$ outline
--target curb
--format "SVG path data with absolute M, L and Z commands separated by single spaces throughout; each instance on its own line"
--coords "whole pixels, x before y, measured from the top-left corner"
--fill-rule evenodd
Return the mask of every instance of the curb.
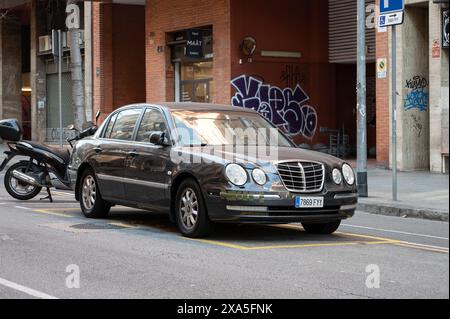
M 358 203 L 357 210 L 373 214 L 402 217 L 405 218 L 410 218 L 423 219 L 437 221 L 445 222 L 449 222 L 449 212 L 427 209 L 419 209 L 403 207 L 396 207 L 385 204 L 376 204 Z

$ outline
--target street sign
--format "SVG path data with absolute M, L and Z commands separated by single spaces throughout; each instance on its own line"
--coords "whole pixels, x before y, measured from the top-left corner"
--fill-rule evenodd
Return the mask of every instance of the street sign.
M 379 3 L 380 7 L 379 8 L 380 15 L 404 10 L 404 0 L 380 0 Z
M 399 12 L 395 12 L 381 15 L 380 14 L 378 24 L 379 28 L 390 26 L 398 25 L 403 23 L 404 13 L 403 11 L 397 11 Z

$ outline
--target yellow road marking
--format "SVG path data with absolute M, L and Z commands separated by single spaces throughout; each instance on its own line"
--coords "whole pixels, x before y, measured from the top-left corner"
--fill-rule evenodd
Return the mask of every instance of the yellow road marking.
M 346 246 L 357 245 L 375 245 L 390 244 L 409 248 L 442 253 L 449 254 L 449 249 L 445 247 L 440 247 L 408 242 L 389 238 L 343 232 L 336 232 L 335 234 L 376 240 L 371 242 L 353 241 L 345 242 L 300 244 L 282 245 L 254 246 L 247 246 L 212 240 L 202 239 L 182 238 L 189 240 L 217 246 L 249 251 L 254 250 L 263 250 L 282 249 L 297 248 L 320 247 Z M 34 212 L 56 216 L 72 218 L 77 216 L 56 212 L 61 210 L 66 211 L 79 211 L 81 208 L 44 208 L 32 210 Z M 108 224 L 115 226 L 127 228 L 139 228 L 146 227 L 167 230 L 172 230 L 159 227 L 154 227 L 146 225 L 134 225 L 121 222 L 109 222 Z M 302 229 L 301 227 L 292 225 L 272 225 L 266 227 L 273 227 L 298 230 Z
M 48 211 L 48 210 L 39 209 L 37 210 L 33 210 L 33 212 L 41 213 L 44 214 L 57 216 L 64 217 L 74 217 L 74 216 L 67 214 L 60 213 Z
M 279 249 L 298 248 L 321 247 L 343 246 L 360 245 L 370 244 L 371 245 L 390 244 L 395 242 L 397 241 L 380 241 L 376 242 L 344 242 L 326 243 L 304 244 L 283 245 L 263 246 L 251 247 L 247 247 L 247 250 L 262 250 Z
M 250 248 L 245 246 L 234 244 L 232 244 L 224 242 L 211 240 L 201 239 L 195 239 L 193 238 L 181 237 L 187 240 L 199 242 L 213 245 L 218 246 L 222 246 L 224 247 L 237 249 L 242 250 L 247 250 Z
M 265 250 L 280 249 L 299 248 L 318 247 L 339 246 L 362 245 L 373 245 L 390 244 L 399 243 L 402 241 L 394 240 L 385 240 L 370 242 L 360 242 L 362 241 L 354 242 L 346 242 L 324 243 L 296 244 L 286 245 L 281 245 L 259 246 L 246 246 L 235 244 L 228 243 L 220 241 L 201 239 L 184 238 L 185 239 L 213 245 L 236 249 L 241 250 Z
M 133 225 L 120 222 L 108 222 L 109 225 L 121 227 L 128 228 L 138 228 L 138 226 L 135 226 Z
M 66 211 L 81 211 L 81 209 L 79 208 L 66 208 L 60 207 L 58 208 L 39 208 L 39 210 L 52 211 L 61 211 L 59 210 Z
M 401 243 L 394 243 L 394 245 L 410 248 L 422 250 L 427 251 L 437 252 L 447 254 L 449 254 L 449 250 L 445 248 L 434 248 L 418 245 L 411 243 L 403 242 L 399 242 Z

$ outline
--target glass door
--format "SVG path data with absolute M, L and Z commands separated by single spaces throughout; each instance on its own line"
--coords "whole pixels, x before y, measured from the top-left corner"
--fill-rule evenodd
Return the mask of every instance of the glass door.
M 182 63 L 180 67 L 179 85 L 176 85 L 177 91 L 179 87 L 179 100 L 182 102 L 192 102 L 207 103 L 211 102 L 211 87 L 213 82 L 212 75 L 212 61 L 205 61 L 201 62 Z

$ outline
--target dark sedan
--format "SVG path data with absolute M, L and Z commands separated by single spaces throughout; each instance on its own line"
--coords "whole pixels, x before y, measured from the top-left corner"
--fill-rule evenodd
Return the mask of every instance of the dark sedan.
M 84 214 L 91 219 L 105 217 L 112 206 L 117 204 L 159 212 L 166 212 L 177 225 L 182 234 L 189 237 L 201 237 L 210 234 L 216 222 L 282 223 L 301 222 L 306 232 L 328 234 L 336 231 L 342 220 L 353 216 L 357 202 L 357 194 L 355 176 L 351 166 L 337 158 L 325 154 L 297 148 L 280 130 L 256 112 L 242 108 L 209 104 L 179 103 L 129 105 L 114 111 L 99 128 L 96 134 L 77 143 L 72 155 L 69 171 L 74 188 Z

